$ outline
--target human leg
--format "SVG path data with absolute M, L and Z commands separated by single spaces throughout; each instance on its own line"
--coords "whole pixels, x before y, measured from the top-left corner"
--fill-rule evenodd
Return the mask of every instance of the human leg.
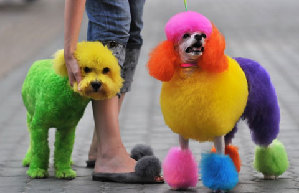
M 88 26 L 87 37 L 88 41 L 100 41 L 107 45 L 108 47 L 113 53 L 117 58 L 120 66 L 122 67 L 125 59 L 125 46 L 128 40 L 129 36 L 130 22 L 131 21 L 129 7 L 129 3 L 121 0 L 113 1 L 106 0 L 100 1 L 96 1 L 86 0 L 86 9 L 89 20 Z M 94 167 L 94 162 L 96 158 L 97 150 L 97 137 L 96 132 L 94 129 L 92 141 L 88 155 L 87 167 Z M 118 109 L 120 110 L 121 104 L 124 97 L 123 95 L 120 99 L 120 101 Z
M 112 1 L 108 0 L 95 1 L 93 0 L 86 0 L 86 10 L 89 21 L 88 26 L 87 37 L 88 41 L 99 41 L 104 43 L 113 41 L 119 44 L 126 45 L 128 41 L 130 35 L 129 34 L 131 19 L 130 10 L 130 6 L 128 2 L 129 1 L 117 0 Z
M 121 90 L 121 93 L 125 93 L 131 90 L 131 86 L 136 67 L 139 59 L 140 51 L 143 41 L 141 34 L 141 32 L 143 25 L 142 17 L 145 0 L 129 0 L 130 8 L 131 19 L 130 28 L 129 34 L 130 34 L 126 47 L 125 57 L 125 61 L 123 65 L 122 72 L 122 76 L 124 80 L 123 86 Z
M 97 154 L 97 135 L 94 127 L 92 142 L 90 146 L 89 152 L 88 155 L 87 167 L 93 168 L 94 167 Z M 125 93 L 121 93 L 119 97 L 118 104 L 118 110 L 120 113 L 121 108 L 125 95 Z
M 131 19 L 130 26 L 130 30 L 129 34 L 130 34 L 127 45 L 127 48 L 131 49 L 135 48 L 136 49 L 140 49 L 143 43 L 143 40 L 141 36 L 141 31 L 143 27 L 143 22 L 142 17 L 143 13 L 143 9 L 145 2 L 145 0 L 129 0 L 130 8 Z
M 120 110 L 125 94 L 129 89 L 132 79 L 130 75 L 128 78 L 124 72 L 124 62 L 128 64 L 134 63 L 133 73 L 134 72 L 140 51 L 139 52 L 142 42 L 138 43 L 139 47 L 137 54 L 132 54 L 135 56 L 130 57 L 125 54 L 126 49 L 125 46 L 126 46 L 130 36 L 131 13 L 130 6 L 129 2 L 120 0 L 116 1 L 110 1 L 106 0 L 102 1 L 91 1 L 87 0 L 86 5 L 87 14 L 89 18 L 88 33 L 88 41 L 100 41 L 107 45 L 110 50 L 112 50 L 114 55 L 118 58 L 119 64 L 122 68 L 122 75 L 125 80 L 129 79 L 129 84 L 125 83 L 124 84 L 125 87 L 121 90 L 120 98 L 118 100 L 114 99 L 108 103 L 102 103 L 98 101 L 94 101 L 93 103 L 95 118 L 96 127 L 96 131 L 93 136 L 93 141 L 90 149 L 89 158 L 100 157 L 94 154 L 101 154 L 105 152 L 99 152 L 103 149 L 99 136 L 99 129 L 106 132 L 105 126 L 112 127 L 119 131 L 118 121 L 117 117 L 112 117 L 100 119 L 97 118 L 99 114 L 108 113 L 104 109 L 97 111 L 97 109 L 101 109 L 99 104 L 106 105 L 110 106 L 112 109 L 117 107 L 117 113 L 112 116 L 116 116 Z M 99 121 L 117 121 L 117 126 L 109 126 L 104 123 L 99 123 Z M 119 137 L 118 141 L 120 142 L 121 150 L 120 154 L 128 156 L 123 146 Z M 125 159 L 129 162 L 131 162 L 131 159 Z M 96 165 L 95 170 L 96 172 L 98 170 Z M 143 3 L 141 8 L 143 8 L 144 1 Z M 134 59 L 126 60 L 130 58 Z M 139 34 L 141 30 L 140 27 Z
M 121 66 L 123 66 L 125 61 L 125 46 L 121 44 L 119 44 L 115 42 L 107 42 L 105 43 L 108 47 L 113 53 L 113 55 L 117 58 L 120 65 Z M 96 161 L 97 147 L 97 137 L 95 129 L 94 128 L 93 134 L 92 143 L 91 143 L 88 155 L 87 167 L 94 167 L 95 159 Z M 118 110 L 120 113 L 121 106 L 125 96 L 125 93 L 120 93 L 120 96 L 118 102 Z M 123 72 L 123 69 L 122 70 Z
M 135 160 L 132 159 L 127 152 L 121 140 L 118 121 L 118 98 L 117 96 L 111 99 L 100 101 L 93 101 L 93 107 L 95 123 L 96 130 L 96 134 L 98 139 L 97 152 L 97 157 L 95 167 L 95 172 L 117 173 L 122 172 L 133 172 L 135 165 Z

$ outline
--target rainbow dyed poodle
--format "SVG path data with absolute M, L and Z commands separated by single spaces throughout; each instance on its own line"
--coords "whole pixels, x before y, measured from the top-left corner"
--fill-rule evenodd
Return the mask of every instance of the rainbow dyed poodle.
M 240 169 L 240 160 L 237 147 L 231 145 L 233 137 L 237 130 L 237 122 L 241 119 L 246 119 L 250 128 L 252 138 L 257 146 L 255 156 L 254 167 L 268 179 L 272 179 L 282 174 L 288 167 L 288 159 L 283 144 L 276 140 L 279 131 L 280 113 L 275 90 L 265 69 L 258 62 L 244 58 L 232 58 L 224 54 L 225 46 L 225 41 L 224 37 L 213 24 L 204 16 L 196 12 L 188 11 L 173 16 L 167 23 L 165 29 L 167 40 L 159 44 L 151 53 L 148 65 L 150 75 L 163 82 L 161 92 L 161 107 L 165 122 L 174 132 L 179 134 L 180 147 L 172 148 L 165 159 L 163 165 L 164 176 L 167 183 L 174 189 L 183 189 L 196 186 L 198 179 L 198 168 L 188 144 L 189 139 L 200 141 L 214 141 L 214 147 L 210 153 L 203 154 L 200 165 L 202 181 L 205 186 L 215 191 L 226 191 L 235 187 L 238 182 L 238 173 Z

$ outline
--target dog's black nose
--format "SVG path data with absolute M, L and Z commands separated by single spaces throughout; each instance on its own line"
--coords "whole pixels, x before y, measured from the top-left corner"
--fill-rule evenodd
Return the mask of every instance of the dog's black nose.
M 199 41 L 192 45 L 193 47 L 198 48 L 202 47 L 202 43 Z
M 201 40 L 202 39 L 202 35 L 198 34 L 197 34 L 193 37 L 197 40 Z
M 95 92 L 97 92 L 100 87 L 101 87 L 102 83 L 97 81 L 93 82 L 91 82 L 91 85 Z

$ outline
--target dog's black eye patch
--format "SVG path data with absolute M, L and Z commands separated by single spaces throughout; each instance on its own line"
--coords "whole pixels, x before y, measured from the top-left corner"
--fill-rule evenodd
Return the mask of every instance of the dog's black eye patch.
M 183 35 L 183 39 L 187 39 L 187 38 L 191 37 L 190 34 L 187 33 Z
M 92 71 L 91 68 L 87 67 L 84 67 L 84 72 L 86 73 L 90 73 Z
M 107 67 L 103 68 L 103 72 L 102 70 L 103 74 L 106 74 L 111 70 Z
M 204 34 L 200 35 L 204 38 L 206 38 L 206 34 Z

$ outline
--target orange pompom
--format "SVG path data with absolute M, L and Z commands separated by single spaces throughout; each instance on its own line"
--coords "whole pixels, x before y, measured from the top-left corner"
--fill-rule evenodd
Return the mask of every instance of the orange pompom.
M 149 74 L 155 78 L 162 81 L 170 81 L 175 71 L 175 66 L 179 61 L 177 53 L 175 52 L 173 43 L 170 41 L 166 40 L 161 43 L 151 52 L 149 60 L 147 66 L 148 66 Z
M 238 148 L 236 146 L 230 145 L 226 145 L 225 148 L 225 154 L 230 156 L 230 157 L 234 163 L 235 166 L 237 171 L 240 172 L 241 162 L 238 151 Z M 211 150 L 211 152 L 216 153 L 216 150 L 214 146 Z
M 238 149 L 236 146 L 230 145 L 226 145 L 225 150 L 225 154 L 228 154 L 231 158 L 233 161 L 236 168 L 239 173 L 240 171 L 241 161 L 239 156 Z

